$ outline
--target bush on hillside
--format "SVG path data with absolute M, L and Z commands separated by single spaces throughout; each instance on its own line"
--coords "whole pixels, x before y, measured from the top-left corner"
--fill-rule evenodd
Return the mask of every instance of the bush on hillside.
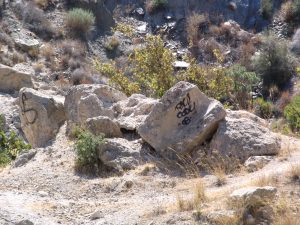
M 189 44 L 193 47 L 198 45 L 198 42 L 201 38 L 201 32 L 200 27 L 205 25 L 208 24 L 209 19 L 207 15 L 194 13 L 187 18 L 187 23 L 186 28 L 188 39 Z
M 95 21 L 95 17 L 93 13 L 89 11 L 79 8 L 75 8 L 71 10 L 70 10 L 67 15 L 66 18 L 66 25 L 69 30 L 75 35 L 79 37 L 83 37 L 92 27 L 93 26 Z
M 140 49 L 136 49 L 133 54 L 129 56 L 130 71 L 126 71 L 116 68 L 115 63 L 107 64 L 102 64 L 96 61 L 96 67 L 99 72 L 111 79 L 120 90 L 129 95 L 134 93 L 141 92 L 149 96 L 158 97 L 162 96 L 165 92 L 175 84 L 175 81 L 173 63 L 175 59 L 171 51 L 165 48 L 162 39 L 158 36 L 151 36 L 147 38 L 146 48 Z M 128 72 L 131 76 L 125 76 Z
M 42 38 L 47 39 L 51 38 L 55 35 L 55 31 L 52 25 L 48 19 L 46 17 L 44 11 L 38 8 L 37 7 L 33 2 L 29 2 L 25 7 L 22 12 L 22 17 L 28 28 L 30 30 L 35 33 Z
M 255 114 L 260 117 L 266 119 L 270 119 L 272 117 L 273 113 L 273 109 L 274 107 L 272 103 L 270 102 L 265 101 L 263 98 L 259 98 L 255 100 L 254 105 Z
M 284 111 L 284 115 L 290 125 L 293 130 L 299 131 L 300 129 L 300 96 L 295 96 L 290 103 L 285 107 Z
M 157 10 L 162 9 L 166 7 L 168 3 L 168 0 L 147 0 L 146 3 L 146 11 L 150 14 Z
M 294 61 L 288 50 L 287 44 L 283 41 L 280 40 L 276 37 L 272 35 L 269 35 L 264 38 L 261 48 L 260 54 L 254 58 L 253 63 L 253 67 L 256 73 L 256 74 L 260 76 L 263 82 L 263 86 L 265 95 L 268 95 L 269 90 L 273 85 L 277 86 L 279 90 L 285 89 L 287 85 L 290 81 L 296 70 Z
M 247 71 L 245 67 L 239 65 L 235 65 L 228 70 L 227 75 L 233 79 L 233 95 L 237 104 L 238 104 L 239 108 L 244 109 L 248 109 L 250 106 L 252 98 L 251 92 L 253 86 L 258 84 L 259 80 L 260 80 L 254 72 L 251 72 Z
M 269 19 L 272 15 L 273 7 L 273 1 L 271 0 L 261 0 L 260 3 L 260 12 L 265 19 Z
M 88 131 L 78 129 L 75 133 L 74 133 L 76 137 L 75 148 L 76 158 L 75 165 L 75 169 L 79 172 L 89 173 L 94 174 L 98 174 L 99 170 L 100 161 L 98 157 L 98 148 L 105 143 L 105 141 L 104 136 L 96 136 L 90 132 Z

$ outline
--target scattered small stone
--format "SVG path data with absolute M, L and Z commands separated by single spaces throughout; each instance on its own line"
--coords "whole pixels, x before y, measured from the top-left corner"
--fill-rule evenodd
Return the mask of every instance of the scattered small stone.
M 103 217 L 102 212 L 103 211 L 97 210 L 95 212 L 90 215 L 90 219 L 93 220 L 99 219 Z

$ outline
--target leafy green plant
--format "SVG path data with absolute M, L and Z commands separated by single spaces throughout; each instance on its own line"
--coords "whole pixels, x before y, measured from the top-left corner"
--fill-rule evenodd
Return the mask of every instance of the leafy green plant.
M 95 21 L 95 17 L 92 12 L 79 8 L 75 8 L 71 10 L 70 10 L 67 15 L 66 18 L 66 26 L 75 34 L 79 36 L 85 35 L 91 28 L 93 25 Z
M 75 148 L 76 156 L 75 169 L 80 172 L 97 173 L 98 171 L 100 160 L 99 162 L 97 150 L 100 146 L 104 144 L 105 142 L 104 136 L 96 136 L 90 132 L 89 131 L 81 130 L 77 130 L 76 133 L 76 137 Z
M 129 56 L 130 70 L 131 71 L 126 71 L 116 68 L 115 63 L 106 64 L 102 64 L 98 61 L 95 61 L 96 69 L 106 76 L 110 77 L 112 81 L 118 86 L 120 90 L 129 95 L 134 93 L 141 92 L 147 95 L 156 97 L 163 95 L 165 91 L 172 87 L 175 83 L 173 63 L 175 59 L 171 51 L 165 48 L 162 39 L 158 36 L 151 36 L 147 38 L 147 44 L 145 48 L 141 49 L 136 49 L 133 54 Z M 128 72 L 132 75 L 130 76 L 124 76 Z
M 163 40 L 158 36 L 151 36 L 147 38 L 145 48 L 135 50 L 133 54 L 128 58 L 129 65 L 123 66 L 117 66 L 115 62 L 113 61 L 109 63 L 102 63 L 97 60 L 94 61 L 96 69 L 105 76 L 109 78 L 111 83 L 117 88 L 128 95 L 135 93 L 142 93 L 148 96 L 160 97 L 177 82 L 181 80 L 193 83 L 199 87 L 199 89 L 209 96 L 221 100 L 230 98 L 233 81 L 231 77 L 227 75 L 227 69 L 221 66 L 223 59 L 222 54 L 216 50 L 213 51 L 218 64 L 216 65 L 199 66 L 195 60 L 188 57 L 185 60 L 191 65 L 185 70 L 175 72 L 173 64 L 176 60 L 169 49 L 164 48 Z
M 27 150 L 31 148 L 32 147 L 28 144 L 27 144 L 21 139 L 17 137 L 16 133 L 11 131 L 8 136 L 2 129 L 0 125 L 0 167 L 3 166 L 7 165 L 9 163 L 13 160 L 15 160 L 18 155 L 22 152 Z M 4 117 L 0 115 L 0 124 L 1 122 L 1 118 L 3 118 Z
M 247 71 L 245 67 L 239 65 L 235 65 L 229 69 L 227 73 L 227 75 L 233 79 L 233 95 L 235 99 L 235 100 L 239 106 L 239 108 L 246 109 L 248 109 L 252 98 L 251 93 L 253 85 L 257 85 L 260 80 L 256 74 L 257 73 Z
M 163 41 L 159 36 L 151 36 L 147 38 L 147 44 L 145 48 L 141 49 L 136 49 L 129 59 L 132 65 L 132 72 L 134 77 L 144 93 L 151 96 L 161 96 L 170 88 L 175 84 L 175 80 L 173 74 L 174 70 L 173 63 L 175 59 L 171 51 L 165 48 Z
M 295 96 L 290 103 L 285 107 L 284 111 L 284 115 L 290 125 L 293 130 L 299 131 L 300 129 L 300 96 Z
M 114 32 L 118 31 L 129 37 L 133 37 L 134 33 L 134 28 L 132 26 L 125 23 L 117 23 L 117 25 L 111 30 Z
M 0 115 L 0 130 L 3 130 L 5 125 L 5 118 L 1 113 Z
M 263 98 L 259 98 L 257 99 L 256 99 L 254 104 L 255 112 L 257 115 L 265 119 L 268 119 L 272 117 L 273 111 L 273 104 L 270 102 L 265 101 Z

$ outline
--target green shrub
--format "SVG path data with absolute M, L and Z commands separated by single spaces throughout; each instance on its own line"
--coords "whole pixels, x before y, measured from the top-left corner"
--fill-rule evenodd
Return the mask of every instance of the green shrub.
M 3 130 L 2 130 L 0 125 L 0 167 L 4 166 L 11 162 L 13 160 L 15 160 L 18 155 L 22 152 L 27 150 L 31 148 L 32 147 L 24 142 L 24 141 L 17 137 L 17 136 L 14 132 L 10 132 L 8 136 Z M 0 123 L 1 123 L 3 116 L 0 115 Z
M 99 166 L 100 162 L 98 158 L 98 154 L 97 150 L 101 145 L 105 143 L 104 136 L 96 136 L 90 132 L 88 131 L 81 130 L 77 130 L 75 134 L 77 139 L 76 138 L 75 147 L 76 156 L 75 169 L 79 172 L 84 172 L 96 174 L 98 173 Z
M 260 12 L 265 19 L 269 19 L 272 15 L 273 7 L 273 1 L 271 0 L 261 0 L 260 5 Z
M 130 71 L 126 71 L 116 68 L 115 63 L 106 63 L 102 64 L 95 60 L 96 69 L 104 75 L 110 78 L 111 80 L 120 90 L 129 95 L 134 93 L 141 92 L 149 96 L 160 97 L 170 88 L 175 84 L 175 81 L 173 63 L 175 59 L 171 51 L 165 48 L 162 39 L 158 36 L 151 36 L 147 38 L 147 44 L 145 48 L 141 49 L 136 49 L 133 54 L 129 56 Z M 125 76 L 126 73 L 130 73 L 132 76 Z
M 289 53 L 287 45 L 284 41 L 280 40 L 272 34 L 265 37 L 262 44 L 261 50 L 259 55 L 254 58 L 253 62 L 253 66 L 256 73 L 258 75 L 262 78 L 265 94 L 269 94 L 268 91 L 273 85 L 277 86 L 279 90 L 283 90 L 287 85 L 294 74 L 296 69 L 294 61 L 292 57 Z
M 268 119 L 272 117 L 273 113 L 273 104 L 270 102 L 265 101 L 263 98 L 259 98 L 257 99 L 256 99 L 254 104 L 255 114 L 261 117 L 261 118 Z
M 70 30 L 74 34 L 78 36 L 82 36 L 86 34 L 91 28 L 93 25 L 95 21 L 95 17 L 92 12 L 79 8 L 75 8 L 71 10 L 70 10 L 67 15 L 66 18 L 66 25 Z
M 295 96 L 290 103 L 285 107 L 284 111 L 284 115 L 290 125 L 293 130 L 295 130 L 299 131 L 300 129 L 300 96 Z
M 239 108 L 245 109 L 249 108 L 252 97 L 251 93 L 253 85 L 255 85 L 261 80 L 257 77 L 256 73 L 247 71 L 245 67 L 238 65 L 236 65 L 228 69 L 227 75 L 233 79 L 233 89 L 232 93 L 234 97 L 236 102 L 239 106 Z
M 171 50 L 165 48 L 163 40 L 158 36 L 151 36 L 147 38 L 147 44 L 145 48 L 141 49 L 136 49 L 132 55 L 131 54 L 130 60 L 132 67 L 132 72 L 135 79 L 141 88 L 143 92 L 150 96 L 157 96 L 161 97 L 164 93 L 174 85 L 176 81 L 173 75 L 174 71 L 173 63 L 175 60 Z

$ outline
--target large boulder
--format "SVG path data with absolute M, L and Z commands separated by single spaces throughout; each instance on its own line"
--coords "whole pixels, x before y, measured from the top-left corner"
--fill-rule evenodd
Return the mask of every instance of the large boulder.
M 86 125 L 87 129 L 93 133 L 93 134 L 98 135 L 104 134 L 105 137 L 122 137 L 122 133 L 119 126 L 115 121 L 108 117 L 102 116 L 98 116 L 100 117 L 95 117 L 87 119 L 86 121 Z
M 232 156 L 236 157 L 244 161 L 250 156 L 269 155 L 274 155 L 278 153 L 280 149 L 280 138 L 274 133 L 269 130 L 265 121 L 254 115 L 245 111 L 228 111 L 225 120 L 220 123 L 218 129 L 211 142 L 211 149 L 216 150 L 223 155 Z
M 123 128 L 127 130 L 136 130 L 137 127 L 142 124 L 151 111 L 153 107 L 158 101 L 158 100 L 150 98 L 145 97 L 144 95 L 138 94 L 134 94 L 127 99 L 126 99 L 115 104 L 113 108 L 116 113 L 116 117 L 119 124 L 121 128 Z
M 21 122 L 21 127 L 26 137 L 30 144 L 34 147 L 42 147 L 46 145 L 49 141 L 55 137 L 60 127 L 65 121 L 64 98 L 62 97 L 44 93 L 34 90 L 30 88 L 21 88 L 19 95 L 20 116 Z
M 175 86 L 168 90 L 158 103 L 153 108 L 151 112 L 143 124 L 138 127 L 138 132 L 143 139 L 159 152 L 167 155 L 172 152 L 179 154 L 185 153 L 190 151 L 212 136 L 218 127 L 218 123 L 225 117 L 226 113 L 221 103 L 204 95 L 195 85 L 185 82 L 178 82 Z
M 20 71 L 4 65 L 0 64 L 0 81 L 1 79 L 0 86 L 0 91 L 3 92 L 8 93 L 12 93 L 16 91 L 18 91 L 23 87 L 27 87 L 32 88 L 33 86 L 32 76 L 30 73 L 22 72 Z
M 114 115 L 113 104 L 119 101 L 124 100 L 127 98 L 125 94 L 109 86 L 100 84 L 98 85 L 80 85 L 72 87 L 68 93 L 65 100 L 65 107 L 67 115 L 68 125 L 68 132 L 72 131 L 72 128 L 77 125 L 81 126 L 85 126 L 87 119 L 100 116 L 105 116 L 109 118 L 114 119 Z
M 138 141 L 140 140 L 132 141 L 128 141 L 124 139 L 120 138 L 113 138 L 111 139 L 106 139 L 106 143 L 100 147 L 98 152 L 99 158 L 103 164 L 119 172 L 123 172 L 125 170 L 133 169 L 140 164 L 142 159 L 141 156 L 140 152 L 142 147 L 142 144 Z

